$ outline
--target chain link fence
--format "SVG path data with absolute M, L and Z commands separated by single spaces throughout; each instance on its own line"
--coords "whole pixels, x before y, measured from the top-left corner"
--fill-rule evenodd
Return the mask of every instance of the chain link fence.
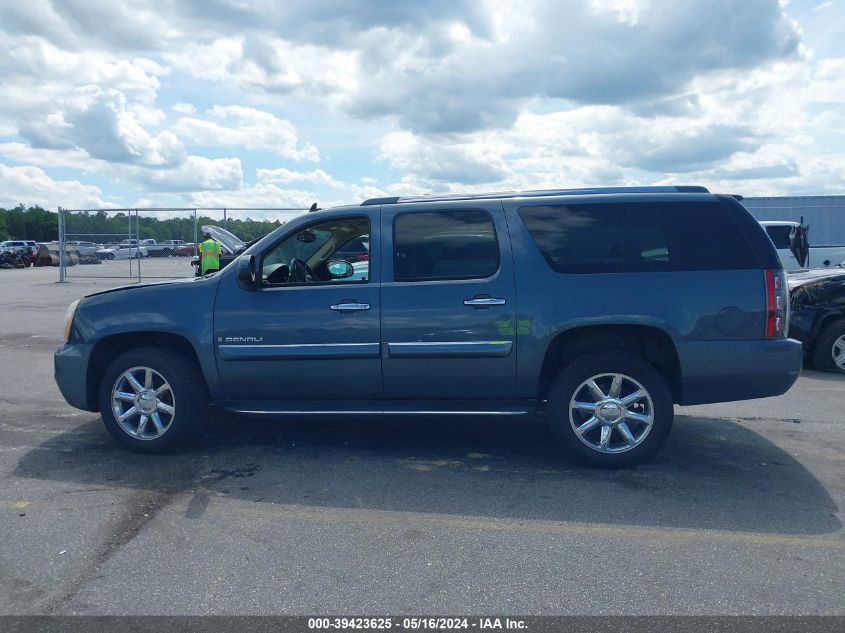
M 202 240 L 202 226 L 209 225 L 224 228 L 245 242 L 262 237 L 294 217 L 308 211 L 300 208 L 177 208 L 70 209 L 58 208 L 59 240 L 54 246 L 59 258 L 59 280 L 78 278 L 104 278 L 125 279 L 130 282 L 148 279 L 164 279 L 194 276 L 192 259 L 197 253 L 197 243 Z

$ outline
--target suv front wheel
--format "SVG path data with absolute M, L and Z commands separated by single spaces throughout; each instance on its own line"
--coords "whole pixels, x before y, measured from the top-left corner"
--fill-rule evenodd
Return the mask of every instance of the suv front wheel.
M 607 351 L 588 354 L 575 359 L 565 366 L 552 383 L 548 400 L 549 420 L 552 432 L 566 451 L 583 464 L 603 468 L 627 468 L 645 461 L 663 446 L 671 429 L 674 413 L 671 393 L 664 379 L 651 364 L 636 356 L 625 352 Z
M 99 395 L 100 409 L 105 426 L 115 439 L 128 448 L 140 452 L 165 452 L 185 445 L 197 436 L 206 406 L 207 397 L 200 373 L 192 361 L 180 353 L 160 348 L 140 348 L 124 352 L 108 366 L 102 378 Z

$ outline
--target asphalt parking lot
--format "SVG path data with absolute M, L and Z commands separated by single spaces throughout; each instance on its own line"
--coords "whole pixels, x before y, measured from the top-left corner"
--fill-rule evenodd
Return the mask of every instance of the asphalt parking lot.
M 267 421 L 214 417 L 199 446 L 181 455 L 143 456 L 128 453 L 110 440 L 97 415 L 66 406 L 52 379 L 52 353 L 60 340 L 64 309 L 72 299 L 118 281 L 88 280 L 56 285 L 56 269 L 0 270 L 0 354 L 0 534 L 0 613 L 161 614 L 457 614 L 845 614 L 845 533 L 842 526 L 845 490 L 845 377 L 807 371 L 788 395 L 764 400 L 677 409 L 675 428 L 664 450 L 650 463 L 629 471 L 603 472 L 576 467 L 558 454 L 541 418 L 517 423 L 485 418 L 470 420 L 317 420 Z

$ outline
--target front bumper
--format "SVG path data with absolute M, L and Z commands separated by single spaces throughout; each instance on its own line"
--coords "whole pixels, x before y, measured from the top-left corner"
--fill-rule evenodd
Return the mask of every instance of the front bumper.
M 98 411 L 96 397 L 88 399 L 87 378 L 89 360 L 93 346 L 84 344 L 64 344 L 55 351 L 54 358 L 54 379 L 62 395 L 71 406 L 88 411 Z
M 752 399 L 776 396 L 785 393 L 798 379 L 802 366 L 802 346 L 799 341 L 791 339 L 774 339 L 770 340 L 697 342 L 678 345 L 678 354 L 683 377 L 680 404 L 689 405 Z

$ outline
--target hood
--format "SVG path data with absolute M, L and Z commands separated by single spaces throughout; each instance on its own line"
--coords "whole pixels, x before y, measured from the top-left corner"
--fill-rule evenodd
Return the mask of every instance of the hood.
M 154 282 L 121 286 L 115 287 L 85 295 L 85 298 L 97 296 L 106 294 L 156 286 L 161 286 L 177 284 L 192 283 L 198 283 L 206 280 L 209 278 L 195 278 L 186 278 L 169 280 L 165 280 Z
M 214 240 L 221 244 L 228 252 L 228 254 L 234 254 L 245 248 L 246 244 L 239 238 L 225 229 L 214 225 L 204 225 L 200 228 L 203 234 L 207 232 L 211 235 Z
M 788 285 L 791 290 L 811 283 L 815 283 L 826 280 L 839 280 L 845 283 L 845 269 L 815 269 L 789 273 L 788 276 Z
M 792 307 L 798 309 L 811 306 L 815 307 L 840 306 L 845 305 L 845 270 L 838 274 L 814 275 L 801 275 L 799 280 L 790 280 L 790 291 Z

